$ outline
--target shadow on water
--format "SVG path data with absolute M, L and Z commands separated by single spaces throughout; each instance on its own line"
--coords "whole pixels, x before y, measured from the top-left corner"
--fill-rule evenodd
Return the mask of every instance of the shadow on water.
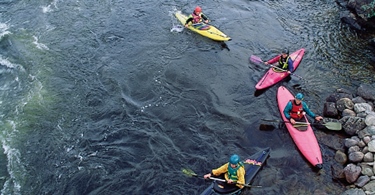
M 268 87 L 267 89 L 257 90 L 254 92 L 254 97 L 258 97 L 259 96 L 269 89 Z
M 259 130 L 264 131 L 272 131 L 276 128 L 275 127 L 274 125 L 266 124 L 260 124 L 259 126 Z
M 221 42 L 221 45 L 222 49 L 227 49 L 229 52 L 230 50 L 228 46 L 225 42 Z

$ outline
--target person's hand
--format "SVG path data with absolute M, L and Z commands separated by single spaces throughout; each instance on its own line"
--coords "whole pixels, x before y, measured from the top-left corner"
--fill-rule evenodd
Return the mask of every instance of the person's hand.
M 290 73 L 292 72 L 288 71 L 287 70 L 288 74 L 292 74 Z
M 292 117 L 290 120 L 291 124 L 293 124 L 293 126 L 296 122 Z
M 233 180 L 230 179 L 226 182 L 230 184 L 233 183 Z
M 323 119 L 323 117 L 321 116 L 317 116 L 316 115 L 315 120 L 319 121 Z
M 185 24 L 185 27 L 188 28 L 188 24 Z
M 209 20 L 208 20 L 203 21 L 207 24 L 208 22 L 209 24 Z
M 207 179 L 211 177 L 211 174 L 209 173 L 203 176 L 205 177 L 203 178 Z
M 264 62 L 264 64 L 268 65 L 269 63 L 268 62 Z

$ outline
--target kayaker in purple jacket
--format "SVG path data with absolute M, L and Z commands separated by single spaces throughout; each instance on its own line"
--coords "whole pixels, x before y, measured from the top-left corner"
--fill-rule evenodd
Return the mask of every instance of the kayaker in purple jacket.
M 295 121 L 301 122 L 305 122 L 304 115 L 306 114 L 311 117 L 318 121 L 319 121 L 324 118 L 322 117 L 314 114 L 308 107 L 306 103 L 302 101 L 304 96 L 300 93 L 297 93 L 294 100 L 289 101 L 283 111 L 284 114 L 287 119 L 290 120 L 291 124 L 295 124 L 297 122 Z
M 264 63 L 267 64 L 273 64 L 277 62 L 278 62 L 278 66 L 277 67 L 284 70 L 288 70 L 288 73 L 292 73 L 294 70 L 293 64 L 293 60 L 291 59 L 289 55 L 289 51 L 288 49 L 284 49 L 282 52 L 282 53 L 278 58 L 274 58 Z

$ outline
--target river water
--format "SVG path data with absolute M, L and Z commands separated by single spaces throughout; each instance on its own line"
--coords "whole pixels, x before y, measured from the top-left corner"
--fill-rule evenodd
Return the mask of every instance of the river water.
M 280 119 L 276 103 L 276 85 L 257 95 L 254 86 L 269 67 L 249 63 L 249 55 L 256 55 L 265 60 L 275 56 L 286 46 L 291 52 L 301 48 L 307 49 L 304 58 L 296 73 L 305 79 L 292 77 L 290 81 L 281 83 L 294 93 L 302 92 L 313 111 L 321 113 L 324 99 L 337 88 L 355 89 L 360 83 L 374 81 L 374 71 L 370 60 L 371 52 L 366 43 L 372 34 L 357 33 L 341 23 L 339 18 L 340 8 L 332 1 L 301 0 L 293 1 L 258 1 L 234 0 L 193 2 L 168 0 L 164 1 L 120 0 L 83 1 L 77 0 L 43 0 L 37 1 L 15 0 L 1 0 L 0 5 L 0 93 L 1 117 L 0 124 L 2 149 L 0 157 L 0 180 L 2 185 L 1 194 L 200 194 L 210 183 L 197 178 L 189 178 L 182 174 L 181 168 L 189 168 L 201 175 L 226 162 L 229 156 L 234 153 L 246 157 L 265 147 L 271 147 L 271 155 L 263 169 L 254 180 L 254 184 L 264 187 L 245 190 L 244 194 L 314 194 L 322 192 L 335 195 L 346 190 L 344 184 L 332 180 L 330 165 L 335 151 L 320 142 L 325 166 L 321 171 L 315 173 L 297 150 L 285 127 L 266 131 L 258 129 L 262 119 Z M 187 30 L 178 33 L 169 31 L 178 23 L 171 13 L 177 9 L 189 14 L 198 3 L 211 19 L 211 23 L 233 38 L 224 49 L 221 44 Z M 317 130 L 316 134 L 320 137 L 331 133 Z

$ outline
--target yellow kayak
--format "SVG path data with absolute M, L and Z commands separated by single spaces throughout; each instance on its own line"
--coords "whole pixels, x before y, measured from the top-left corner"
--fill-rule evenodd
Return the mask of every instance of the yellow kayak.
M 210 27 L 208 29 L 204 30 L 200 30 L 196 28 L 192 25 L 189 25 L 188 28 L 189 29 L 193 31 L 202 35 L 203 36 L 207 37 L 216 41 L 230 41 L 231 39 L 231 38 L 223 33 L 215 27 L 211 25 L 207 25 Z M 175 14 L 176 18 L 183 24 L 184 26 L 186 21 L 188 18 L 189 17 L 181 13 L 181 11 L 177 11 Z

